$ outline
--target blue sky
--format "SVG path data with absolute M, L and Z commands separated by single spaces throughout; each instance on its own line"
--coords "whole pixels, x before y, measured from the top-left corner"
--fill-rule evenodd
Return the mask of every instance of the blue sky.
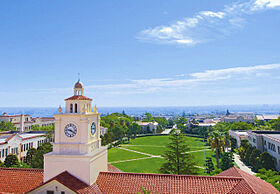
M 211 0 L 174 0 L 170 1 L 154 0 L 143 0 L 139 1 L 123 0 L 96 1 L 88 0 L 77 1 L 67 0 L 50 1 L 46 0 L 17 0 L 13 1 L 3 0 L 0 4 L 0 60 L 2 87 L 0 93 L 0 107 L 22 106 L 41 107 L 64 105 L 63 99 L 73 94 L 72 88 L 77 79 L 78 72 L 86 88 L 85 95 L 93 98 L 95 103 L 99 106 L 177 106 L 243 104 L 280 104 L 280 0 L 255 0 L 249 1 Z

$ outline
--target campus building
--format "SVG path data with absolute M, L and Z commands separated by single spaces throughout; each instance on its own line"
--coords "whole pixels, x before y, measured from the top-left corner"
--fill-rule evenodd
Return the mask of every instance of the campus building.
M 27 131 L 31 130 L 33 125 L 45 126 L 54 125 L 54 118 L 52 117 L 39 117 L 33 118 L 29 115 L 28 114 L 12 115 L 8 115 L 7 113 L 3 113 L 0 117 L 0 121 L 11 122 L 16 128 L 18 130 L 21 132 Z
M 248 139 L 250 144 L 254 147 L 258 149 L 262 152 L 267 152 L 272 156 L 275 158 L 275 166 L 277 170 L 280 170 L 280 131 L 248 131 Z
M 248 140 L 248 135 L 247 131 L 240 131 L 230 130 L 229 133 L 230 137 L 234 138 L 235 140 L 236 138 L 237 147 L 238 149 L 241 145 L 241 141 L 244 140 Z
M 245 114 L 241 114 L 237 115 L 230 115 L 222 117 L 221 120 L 223 122 L 231 123 L 236 122 L 234 123 L 243 122 L 250 123 L 254 123 L 254 117 L 252 115 L 248 114 L 249 115 Z
M 269 122 L 271 120 L 275 120 L 279 118 L 280 116 L 280 115 L 256 115 L 256 119 L 260 121 Z
M 7 155 L 11 154 L 15 154 L 20 160 L 21 161 L 25 161 L 26 155 L 29 149 L 34 148 L 38 148 L 41 144 L 49 141 L 46 137 L 46 136 L 45 132 L 32 132 L 20 133 L 16 132 L 16 133 L 11 132 L 3 133 L 4 132 L 0 133 L 0 159 L 3 163 L 5 160 Z
M 112 166 L 107 163 L 107 148 L 101 146 L 100 131 L 100 114 L 95 106 L 93 113 L 91 110 L 92 99 L 88 98 L 83 95 L 83 86 L 79 80 L 75 85 L 74 90 L 74 96 L 66 99 L 66 109 L 64 113 L 59 107 L 59 113 L 55 115 L 55 139 L 53 145 L 53 152 L 49 153 L 44 156 L 44 169 L 24 169 L 0 168 L 0 192 L 7 193 L 65 194 L 80 193 L 111 194 L 136 193 L 141 191 L 141 186 L 153 193 L 167 194 L 172 193 L 180 194 L 187 193 L 201 193 L 210 194 L 217 193 L 221 194 L 228 193 L 279 193 L 272 185 L 235 167 L 227 170 L 215 176 L 174 175 L 135 173 L 125 173 Z
M 149 132 L 156 133 L 157 127 L 158 127 L 158 123 L 156 122 L 146 122 L 138 121 L 136 122 L 139 126 L 140 124 L 141 130 L 144 134 L 145 133 Z

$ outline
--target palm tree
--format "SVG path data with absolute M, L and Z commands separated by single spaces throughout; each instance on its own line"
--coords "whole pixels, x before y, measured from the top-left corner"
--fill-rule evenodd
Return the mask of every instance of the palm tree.
M 224 133 L 224 145 L 227 151 L 228 151 L 228 149 L 231 145 L 231 143 L 229 133 Z M 225 150 L 224 148 L 223 150 Z
M 215 149 L 216 153 L 216 158 L 217 168 L 219 168 L 219 152 L 220 154 L 224 146 L 224 134 L 219 131 L 216 130 L 210 133 L 208 139 L 206 140 L 210 143 L 212 150 Z

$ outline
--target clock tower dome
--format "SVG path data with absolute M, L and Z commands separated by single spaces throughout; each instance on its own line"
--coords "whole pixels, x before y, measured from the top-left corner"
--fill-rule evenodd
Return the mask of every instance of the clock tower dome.
M 59 108 L 59 114 L 54 115 L 55 119 L 55 139 L 53 145 L 53 152 L 44 155 L 44 183 L 64 171 L 66 171 L 90 185 L 95 182 L 100 171 L 107 171 L 107 148 L 101 146 L 100 129 L 100 113 L 98 113 L 95 105 L 93 113 L 92 111 L 92 100 L 84 95 L 84 88 L 82 83 L 79 80 L 74 86 L 74 94 L 72 97 L 65 99 L 65 111 L 63 114 L 61 108 Z

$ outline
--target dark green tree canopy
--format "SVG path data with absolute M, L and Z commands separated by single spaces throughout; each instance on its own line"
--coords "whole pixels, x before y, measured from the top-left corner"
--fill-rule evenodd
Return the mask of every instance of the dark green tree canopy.
M 12 154 L 10 154 L 5 158 L 4 165 L 7 167 L 12 167 L 14 165 L 18 165 L 19 163 L 19 161 L 16 155 Z
M 166 161 L 162 166 L 160 169 L 160 172 L 166 174 L 196 174 L 197 172 L 197 168 L 195 167 L 195 163 L 193 160 L 193 156 L 189 153 L 187 153 L 190 149 L 188 145 L 185 140 L 184 136 L 180 133 L 179 134 L 178 131 L 173 133 L 170 137 L 170 141 L 171 141 L 167 146 L 167 150 L 162 156 L 165 160 Z

